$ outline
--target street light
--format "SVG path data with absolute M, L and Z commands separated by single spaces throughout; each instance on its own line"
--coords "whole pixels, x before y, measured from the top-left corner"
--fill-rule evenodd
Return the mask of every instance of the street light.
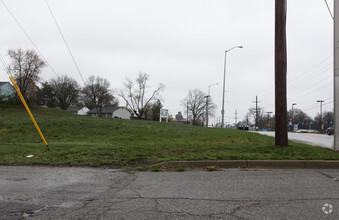
M 243 46 L 235 46 L 228 50 L 225 50 L 224 66 L 224 71 L 223 84 L 223 88 L 222 109 L 221 114 L 222 112 L 222 122 L 221 127 L 224 128 L 224 112 L 225 112 L 224 108 L 224 104 L 225 100 L 224 102 L 225 90 L 225 84 L 226 68 L 226 58 L 227 52 L 228 52 L 236 48 L 243 48 Z
M 322 103 L 325 101 L 323 100 L 318 100 L 316 101 L 320 103 L 320 118 L 321 126 L 321 130 L 324 130 L 322 120 Z
M 294 103 L 292 105 L 292 129 L 294 132 L 294 124 L 293 126 L 294 119 L 294 115 L 293 106 L 298 104 Z
M 210 87 L 215 86 L 213 85 L 218 85 L 218 83 L 214 83 L 208 86 L 208 95 L 206 97 L 206 127 L 208 127 L 208 107 L 209 103 L 210 91 Z

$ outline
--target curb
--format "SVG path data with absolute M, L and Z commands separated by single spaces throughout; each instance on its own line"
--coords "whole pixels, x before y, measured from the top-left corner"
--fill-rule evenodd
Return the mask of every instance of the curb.
M 221 168 L 257 168 L 280 169 L 339 169 L 339 160 L 207 160 L 205 161 L 170 161 L 163 163 L 163 165 L 176 166 L 182 166 L 192 168 L 204 168 L 208 166 L 213 166 Z

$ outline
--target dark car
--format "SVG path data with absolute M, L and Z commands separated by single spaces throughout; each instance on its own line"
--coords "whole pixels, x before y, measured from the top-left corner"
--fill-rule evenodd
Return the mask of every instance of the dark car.
M 334 134 L 334 128 L 332 127 L 328 127 L 326 130 L 326 132 L 329 136 L 330 135 Z
M 237 125 L 237 129 L 240 130 L 248 131 L 249 129 L 249 127 L 247 123 L 245 122 L 239 122 Z

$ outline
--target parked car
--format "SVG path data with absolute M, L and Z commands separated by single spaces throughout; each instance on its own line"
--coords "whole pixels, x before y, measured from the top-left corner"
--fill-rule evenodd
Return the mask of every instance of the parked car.
M 334 134 L 334 128 L 332 127 L 328 127 L 326 130 L 326 132 L 329 136 L 330 135 Z

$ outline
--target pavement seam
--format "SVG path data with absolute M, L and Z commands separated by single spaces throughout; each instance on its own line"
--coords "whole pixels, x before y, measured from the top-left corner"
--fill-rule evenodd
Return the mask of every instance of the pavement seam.
M 315 171 L 335 181 L 338 181 L 338 179 L 334 177 L 331 176 L 331 175 L 324 173 L 320 171 Z

